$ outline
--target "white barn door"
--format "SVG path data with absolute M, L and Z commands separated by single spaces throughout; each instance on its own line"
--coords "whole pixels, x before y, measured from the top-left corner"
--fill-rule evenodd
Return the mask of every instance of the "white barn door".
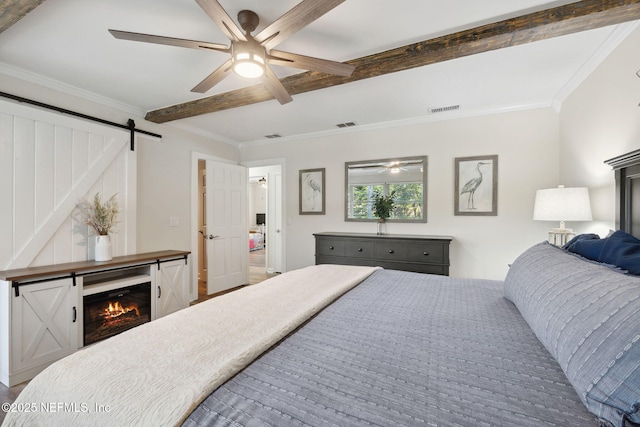
M 207 293 L 211 294 L 248 283 L 248 251 L 247 200 L 247 169 L 240 166 L 206 160 L 206 185 L 207 189 L 206 208 L 207 276 Z
M 135 253 L 136 160 L 135 153 L 129 150 L 129 135 L 127 131 L 35 108 L 0 100 L 0 201 L 0 241 L 0 270 L 48 264 L 91 260 L 93 248 L 92 240 L 76 209 L 77 204 L 84 198 L 90 199 L 98 192 L 107 197 L 117 193 L 122 212 L 116 234 L 112 236 L 114 256 Z

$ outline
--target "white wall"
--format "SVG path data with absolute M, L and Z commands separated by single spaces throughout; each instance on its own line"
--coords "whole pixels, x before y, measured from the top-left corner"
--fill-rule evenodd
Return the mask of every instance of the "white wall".
M 560 115 L 560 138 L 561 180 L 568 185 L 589 186 L 594 220 L 587 230 L 604 236 L 609 230 L 615 228 L 615 186 L 614 175 L 610 167 L 602 162 L 606 160 L 640 148 L 640 78 L 636 74 L 640 69 L 640 28 L 637 28 L 571 95 L 563 104 Z
M 388 233 L 450 235 L 455 237 L 451 247 L 451 276 L 503 279 L 510 262 L 526 248 L 546 238 L 546 232 L 553 224 L 532 221 L 533 202 L 536 189 L 556 186 L 558 182 L 558 115 L 551 109 L 532 110 L 360 132 L 347 132 L 330 136 L 244 147 L 241 160 L 248 161 L 278 157 L 286 158 L 286 203 L 287 269 L 291 270 L 315 263 L 313 233 L 325 231 L 375 232 L 375 223 L 344 222 L 344 162 L 349 161 L 420 155 L 429 155 L 427 224 L 388 223 Z M 459 157 L 495 154 L 499 155 L 498 217 L 454 216 L 454 158 Z M 326 167 L 326 215 L 298 215 L 298 170 Z
M 166 126 L 157 132 L 163 135 L 161 143 L 142 139 L 138 146 L 138 252 L 145 252 L 166 249 L 191 250 L 191 211 L 198 206 L 191 206 L 191 176 L 197 176 L 197 170 L 192 170 L 192 152 L 212 155 L 220 158 L 238 161 L 238 150 L 234 147 L 224 144 L 217 144 L 209 140 L 180 132 L 173 128 Z M 180 226 L 174 227 L 169 224 L 172 217 L 177 218 Z

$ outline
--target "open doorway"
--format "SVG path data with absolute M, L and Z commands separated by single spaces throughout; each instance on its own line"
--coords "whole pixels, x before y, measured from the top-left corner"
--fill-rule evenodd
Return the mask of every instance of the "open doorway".
M 266 175 L 254 175 L 255 171 L 249 170 L 248 208 L 249 216 L 249 281 L 250 284 L 258 283 L 268 278 L 267 271 L 267 259 L 266 255 L 267 247 L 267 211 L 268 181 Z
M 205 232 L 206 234 L 206 161 L 202 159 L 198 159 L 198 169 L 197 173 L 198 179 L 198 190 L 197 213 L 198 226 L 197 247 L 198 260 L 197 291 L 197 298 L 200 299 L 207 295 L 207 258 Z
M 263 166 L 254 166 L 248 165 L 249 176 L 248 203 L 250 239 L 249 246 L 249 264 L 254 267 L 250 270 L 250 275 L 255 277 L 254 281 L 260 278 L 264 278 L 284 271 L 283 252 L 284 234 L 282 214 L 283 208 L 282 164 L 271 164 Z M 254 276 L 259 273 L 262 276 Z
M 248 171 L 246 167 L 227 160 L 204 154 L 192 152 L 192 166 L 191 201 L 193 208 L 191 212 L 191 239 L 192 279 L 190 289 L 191 301 L 202 300 L 201 296 L 210 297 L 248 284 L 248 254 L 246 250 L 248 230 L 247 195 L 248 187 Z
M 242 248 L 246 247 L 246 260 L 249 256 L 251 227 L 259 227 L 264 223 L 262 236 L 263 260 L 257 257 L 254 261 L 261 275 L 258 279 L 247 277 L 245 284 L 254 284 L 278 273 L 286 271 L 284 255 L 285 251 L 285 232 L 282 212 L 284 208 L 284 169 L 285 159 L 273 159 L 242 164 L 245 169 L 245 195 L 247 202 L 245 213 L 247 234 L 242 239 Z M 204 154 L 192 153 L 192 193 L 191 197 L 193 209 L 191 217 L 192 231 L 192 265 L 193 280 L 190 292 L 192 300 L 206 299 L 212 296 L 207 294 L 209 270 L 207 263 L 209 247 L 204 236 L 218 237 L 213 228 L 207 226 L 207 191 L 212 192 L 214 187 L 207 190 L 207 160 L 225 163 L 230 162 Z M 266 192 L 264 208 L 260 208 L 260 212 L 249 210 L 251 185 L 248 178 L 259 175 L 258 179 L 265 177 Z M 249 272 L 251 262 L 247 260 L 244 264 Z M 264 221 L 262 219 L 257 213 L 264 213 Z

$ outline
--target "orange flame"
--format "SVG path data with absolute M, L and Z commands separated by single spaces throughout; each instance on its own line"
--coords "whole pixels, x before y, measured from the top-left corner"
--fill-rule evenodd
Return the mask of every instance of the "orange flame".
M 105 309 L 105 317 L 110 318 L 114 318 L 132 311 L 136 311 L 136 316 L 139 316 L 138 306 L 134 304 L 130 305 L 126 307 L 122 306 L 119 301 L 114 302 L 109 302 L 107 307 Z

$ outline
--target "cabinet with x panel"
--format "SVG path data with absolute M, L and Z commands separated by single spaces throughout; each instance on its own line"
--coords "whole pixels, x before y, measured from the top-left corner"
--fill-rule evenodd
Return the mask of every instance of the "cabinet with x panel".
M 21 371 L 57 360 L 74 352 L 78 347 L 78 312 L 78 288 L 74 286 L 71 277 L 35 284 L 21 289 L 18 297 L 12 298 L 11 317 L 12 331 L 9 335 L 13 370 Z

